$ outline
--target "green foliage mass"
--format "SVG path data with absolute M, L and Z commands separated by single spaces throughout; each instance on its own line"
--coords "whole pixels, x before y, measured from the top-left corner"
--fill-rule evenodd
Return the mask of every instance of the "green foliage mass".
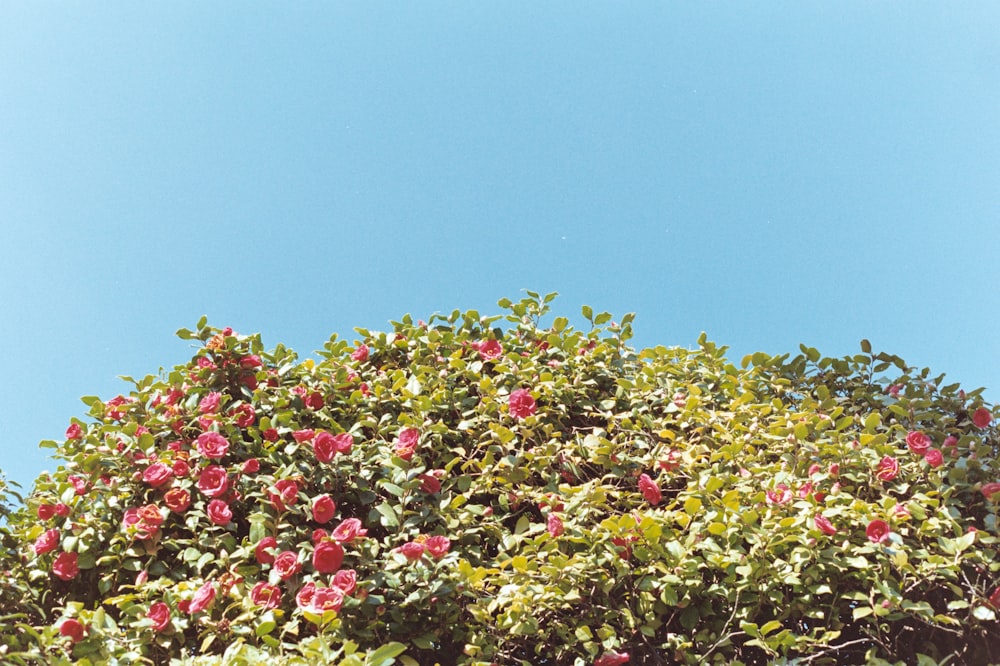
M 348 665 L 531 664 L 1000 663 L 997 431 L 980 391 L 965 392 L 866 344 L 858 355 L 829 359 L 804 346 L 798 356 L 754 354 L 735 364 L 703 336 L 697 348 L 629 348 L 633 318 L 582 310 L 590 330 L 577 330 L 562 316 L 543 326 L 553 297 L 530 294 L 518 303 L 502 300 L 503 316 L 457 311 L 415 323 L 407 315 L 387 333 L 358 329 L 355 343 L 333 337 L 315 359 L 300 360 L 283 345 L 267 352 L 260 339 L 206 326 L 178 332 L 198 345 L 189 364 L 129 383 L 128 394 L 106 400 L 87 396 L 88 417 L 73 420 L 64 442 L 46 442 L 65 463 L 55 474 L 43 476 L 0 533 L 6 586 L 0 589 L 0 659 L 15 663 L 332 663 Z

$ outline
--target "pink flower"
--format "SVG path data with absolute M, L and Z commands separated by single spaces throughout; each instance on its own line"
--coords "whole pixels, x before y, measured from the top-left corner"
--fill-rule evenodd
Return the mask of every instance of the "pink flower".
M 1000 495 L 1000 482 L 991 482 L 982 485 L 981 492 L 987 501 L 992 501 L 994 495 Z
M 216 594 L 216 590 L 213 582 L 208 581 L 201 586 L 190 601 L 187 613 L 194 614 L 198 612 L 203 611 L 210 607 L 214 601 Z
M 356 518 L 348 518 L 341 522 L 332 532 L 331 537 L 336 541 L 340 543 L 349 543 L 356 539 L 367 535 L 367 529 L 362 529 L 362 524 L 360 520 Z
M 186 460 L 178 459 L 173 463 L 172 468 L 173 475 L 176 477 L 183 478 L 187 477 L 190 472 L 190 466 Z M 175 450 L 179 450 L 180 442 L 174 442 L 171 444 L 177 444 L 178 448 Z
M 659 504 L 662 499 L 662 494 L 658 486 L 646 473 L 639 475 L 638 483 L 638 487 L 644 498 L 654 506 Z
M 837 533 L 837 530 L 829 519 L 819 513 L 814 516 L 814 524 L 817 529 L 828 535 L 833 535 Z
M 778 484 L 771 490 L 766 491 L 766 500 L 768 504 L 782 505 L 786 504 L 792 500 L 792 491 L 784 484 Z
M 422 543 L 414 542 L 409 542 L 396 548 L 395 551 L 401 553 L 408 560 L 412 562 L 420 559 L 425 551 L 425 547 Z
M 902 387 L 901 385 L 892 385 L 887 388 L 887 393 L 889 393 L 892 397 L 897 398 L 899 394 Z
M 342 563 L 344 556 L 344 550 L 338 543 L 329 541 L 323 541 L 316 545 L 312 558 L 312 565 L 316 572 L 321 573 L 332 573 L 338 570 Z
M 331 583 L 333 587 L 339 588 L 347 596 L 351 595 L 356 590 L 357 575 L 355 570 L 351 569 L 345 569 L 337 572 L 334 576 Z
M 153 629 L 157 632 L 161 632 L 167 628 L 171 620 L 171 614 L 169 606 L 165 603 L 161 601 L 151 605 L 147 613 L 146 617 L 152 621 L 153 625 Z
M 302 587 L 296 597 L 296 604 L 302 610 L 318 614 L 330 611 L 336 612 L 340 610 L 345 596 L 343 591 L 337 587 L 321 588 L 310 582 Z
M 363 362 L 367 360 L 369 356 L 369 350 L 368 345 L 362 344 L 350 355 L 352 359 L 359 362 Z
M 243 428 L 253 425 L 256 419 L 256 413 L 254 408 L 252 405 L 244 403 L 230 411 L 230 415 L 235 417 L 236 426 Z
M 876 519 L 870 522 L 866 529 L 866 535 L 868 539 L 874 543 L 881 544 L 886 542 L 889 540 L 890 530 L 888 524 L 884 521 Z
M 441 488 L 441 481 L 432 473 L 425 473 L 418 477 L 421 481 L 421 490 L 429 494 L 436 494 L 440 492 Z
M 983 429 L 988 427 L 992 419 L 992 414 L 989 409 L 980 406 L 974 413 L 972 417 L 972 421 L 977 428 Z
M 169 509 L 175 513 L 183 513 L 189 507 L 191 500 L 189 492 L 181 488 L 173 488 L 164 493 L 164 503 Z
M 264 581 L 260 581 L 255 584 L 250 593 L 250 599 L 256 606 L 260 606 L 266 609 L 277 609 L 281 604 L 281 591 L 277 586 L 271 585 Z
M 395 454 L 400 458 L 406 461 L 410 461 L 419 442 L 420 434 L 418 430 L 411 428 L 403 428 L 398 435 L 395 447 Z
M 613 651 L 605 653 L 595 660 L 593 666 L 619 666 L 628 662 L 630 658 L 629 653 L 620 653 Z
M 509 413 L 516 418 L 523 419 L 536 413 L 536 403 L 530 392 L 526 389 L 516 389 L 509 395 Z
M 207 509 L 207 514 L 212 523 L 219 525 L 226 525 L 232 520 L 232 512 L 229 506 L 225 501 L 218 499 L 214 499 L 209 502 Z
M 277 547 L 277 542 L 276 538 L 272 536 L 268 536 L 261 539 L 255 547 L 255 558 L 259 564 L 273 564 L 275 560 L 275 555 L 271 551 Z
M 221 398 L 221 394 L 213 391 L 203 398 L 201 400 L 198 407 L 198 411 L 202 414 L 212 414 L 218 411 Z
M 302 566 L 297 553 L 293 551 L 282 551 L 275 557 L 273 565 L 275 570 L 282 580 L 287 580 L 299 572 Z
M 918 431 L 910 431 L 906 438 L 907 444 L 912 452 L 919 455 L 923 455 L 931 445 L 931 441 L 929 437 L 922 432 Z
M 325 523 L 332 519 L 336 511 L 336 504 L 329 495 L 323 494 L 313 499 L 312 507 L 313 519 L 319 523 Z
M 50 552 L 56 548 L 59 544 L 61 535 L 59 530 L 55 529 L 49 529 L 39 536 L 33 545 L 33 550 L 36 555 L 39 555 Z
M 324 404 L 324 398 L 322 394 L 317 391 L 313 391 L 308 395 L 303 400 L 306 407 L 315 411 L 323 408 Z
M 450 550 L 450 540 L 443 536 L 433 536 L 424 541 L 424 546 L 428 554 L 437 559 L 441 558 Z
M 877 468 L 875 476 L 882 481 L 889 481 L 895 478 L 899 471 L 899 465 L 897 460 L 890 456 L 884 456 Z
M 196 484 L 198 488 L 204 495 L 214 498 L 223 495 L 228 489 L 228 475 L 225 468 L 217 465 L 210 465 L 203 469 Z
M 276 428 L 267 428 L 262 434 L 264 439 L 269 442 L 277 442 L 280 436 Z
M 65 435 L 67 440 L 76 440 L 82 438 L 82 429 L 80 425 L 76 423 L 72 423 L 67 429 Z
M 273 490 L 269 490 L 268 495 L 272 504 L 277 511 L 282 512 L 286 510 L 286 506 L 293 504 L 297 501 L 298 491 L 298 484 L 293 480 L 283 479 L 276 482 Z
M 228 441 L 219 433 L 210 431 L 202 434 L 198 437 L 196 447 L 199 452 L 207 458 L 216 459 L 220 459 L 226 455 L 230 446 Z
M 66 478 L 73 485 L 76 495 L 84 495 L 87 491 L 87 481 L 81 477 L 75 475 L 71 475 Z
M 53 573 L 59 578 L 65 581 L 73 580 L 79 574 L 78 559 L 78 555 L 74 552 L 61 552 L 53 563 L 52 568 Z
M 296 604 L 298 608 L 305 610 L 311 610 L 314 597 L 315 599 L 316 586 L 313 582 L 309 582 L 302 586 L 296 596 Z
M 37 515 L 39 519 L 43 521 L 51 519 L 55 514 L 55 506 L 45 503 L 43 503 L 38 506 L 37 511 Z
M 478 347 L 478 351 L 481 358 L 486 361 L 494 361 L 502 356 L 503 351 L 502 347 L 498 341 L 494 339 L 490 339 L 481 343 Z
M 942 451 L 936 448 L 932 448 L 925 451 L 924 458 L 930 466 L 936 468 L 941 466 L 944 463 Z
M 260 464 L 258 459 L 254 458 L 249 458 L 251 459 L 246 460 L 241 467 L 242 472 L 245 474 L 253 474 L 257 473 L 260 469 Z
M 320 462 L 329 462 L 339 453 L 349 453 L 353 444 L 353 436 L 349 433 L 343 433 L 336 435 L 326 432 L 319 432 L 313 441 L 313 450 L 317 460 Z
M 85 627 L 80 621 L 74 618 L 69 618 L 60 623 L 59 630 L 60 635 L 71 639 L 74 644 L 83 640 L 85 632 Z
M 562 520 L 554 513 L 550 513 L 547 519 L 547 532 L 554 538 L 561 536 L 564 532 L 564 525 Z
M 164 463 L 157 462 L 147 467 L 143 473 L 143 481 L 154 488 L 159 488 L 169 483 L 173 476 L 173 469 Z
M 292 436 L 295 441 L 300 443 L 306 441 L 312 440 L 316 434 L 314 430 L 310 429 L 305 429 L 303 430 L 297 430 L 292 432 Z

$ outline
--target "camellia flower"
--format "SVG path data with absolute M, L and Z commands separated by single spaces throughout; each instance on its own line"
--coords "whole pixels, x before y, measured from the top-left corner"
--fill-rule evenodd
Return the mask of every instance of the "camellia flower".
M 994 495 L 1000 495 L 1000 482 L 992 482 L 981 485 L 981 492 L 987 501 L 991 501 L 994 499 Z
M 199 401 L 198 411 L 203 414 L 210 414 L 215 413 L 218 411 L 221 398 L 221 394 L 213 391 Z
M 344 550 L 338 543 L 331 541 L 323 541 L 316 545 L 312 558 L 312 564 L 314 569 L 319 573 L 332 573 L 337 571 L 341 566 L 344 556 Z
M 509 413 L 516 418 L 523 419 L 536 413 L 536 403 L 530 392 L 526 389 L 517 389 L 512 391 L 509 397 Z
M 347 597 L 355 591 L 357 582 L 357 572 L 353 569 L 345 569 L 337 572 L 331 581 L 331 585 L 340 589 Z
M 62 580 L 67 581 L 74 579 L 79 574 L 78 559 L 78 555 L 74 552 L 61 552 L 53 563 L 52 568 L 53 573 Z
M 257 473 L 260 469 L 260 463 L 258 459 L 254 458 L 250 458 L 242 463 L 241 469 L 244 474 L 253 474 Z
M 275 560 L 275 556 L 271 550 L 277 548 L 277 539 L 272 536 L 268 536 L 261 539 L 255 547 L 255 557 L 258 563 L 263 564 L 273 564 Z
M 64 620 L 59 627 L 59 633 L 63 636 L 71 639 L 75 643 L 82 641 L 85 633 L 85 627 L 77 618 L 69 618 Z
M 980 407 L 973 413 L 972 420 L 975 426 L 981 429 L 988 427 L 992 419 L 992 414 L 988 408 Z
M 250 599 L 255 605 L 268 609 L 277 609 L 281 604 L 281 591 L 277 586 L 269 584 L 265 581 L 260 581 L 255 584 L 250 593 Z
M 367 360 L 369 356 L 369 348 L 366 344 L 361 344 L 351 355 L 351 359 L 359 362 L 363 362 Z
M 55 514 L 55 506 L 45 503 L 41 503 L 37 508 L 37 515 L 39 519 L 44 521 L 52 518 Z
M 481 343 L 478 347 L 478 351 L 481 358 L 486 361 L 494 361 L 502 356 L 503 351 L 502 347 L 498 341 L 494 339 L 490 339 Z
M 293 551 L 282 551 L 275 557 L 273 565 L 279 577 L 283 580 L 287 580 L 299 572 L 302 566 L 297 553 Z
M 228 475 L 225 468 L 217 465 L 210 465 L 203 469 L 196 484 L 199 490 L 208 497 L 214 498 L 223 495 L 228 489 Z
M 899 465 L 896 459 L 890 456 L 884 456 L 880 462 L 876 471 L 876 477 L 883 481 L 889 481 L 896 477 L 899 471 Z
M 412 562 L 420 559 L 424 553 L 425 549 L 424 544 L 417 542 L 409 542 L 393 550 L 400 553 L 408 560 Z
M 189 492 L 182 488 L 172 488 L 164 494 L 164 504 L 172 511 L 176 513 L 183 513 L 189 507 L 191 500 Z
M 837 533 L 837 530 L 829 519 L 819 513 L 814 516 L 814 524 L 817 529 L 828 535 L 833 535 Z
M 252 426 L 256 419 L 256 413 L 254 408 L 251 404 L 244 403 L 230 411 L 230 415 L 234 417 L 237 426 L 244 428 Z
M 659 504 L 662 499 L 662 494 L 658 486 L 646 473 L 639 475 L 638 486 L 640 491 L 646 500 L 655 506 Z
M 906 438 L 907 444 L 912 452 L 919 455 L 923 455 L 931 446 L 931 441 L 929 437 L 922 432 L 918 431 L 910 431 Z
M 889 541 L 890 529 L 887 523 L 883 520 L 875 519 L 870 522 L 866 529 L 866 535 L 868 539 L 874 543 L 881 544 Z
M 286 510 L 286 506 L 293 504 L 297 501 L 298 493 L 298 484 L 293 480 L 283 479 L 276 482 L 273 490 L 268 493 L 270 501 L 277 511 L 282 512 Z
M 792 492 L 785 484 L 778 484 L 771 490 L 766 490 L 766 500 L 768 504 L 783 505 L 791 501 L 793 497 Z
M 431 536 L 424 542 L 424 546 L 427 553 L 436 559 L 439 559 L 445 555 L 450 550 L 450 540 L 443 536 Z
M 321 614 L 327 611 L 340 611 L 344 598 L 344 592 L 338 587 L 317 587 L 314 583 L 310 582 L 301 588 L 296 597 L 296 604 L 300 609 L 314 613 Z
M 563 522 L 555 513 L 550 513 L 547 519 L 547 532 L 554 538 L 561 536 L 564 532 L 564 527 Z
M 161 462 L 157 462 L 152 464 L 145 469 L 143 473 L 143 481 L 154 488 L 159 488 L 169 483 L 173 476 L 173 471 L 171 467 Z
M 35 554 L 40 555 L 54 550 L 59 544 L 61 535 L 59 529 L 49 529 L 36 539 L 32 547 Z
M 406 461 L 411 460 L 419 441 L 420 434 L 418 430 L 411 428 L 403 428 L 398 435 L 395 447 L 395 454 L 400 458 Z
M 201 586 L 190 601 L 187 612 L 192 615 L 205 610 L 211 606 L 215 599 L 216 591 L 213 581 L 208 581 Z
M 230 444 L 223 436 L 216 432 L 211 431 L 202 434 L 197 438 L 196 447 L 199 452 L 206 457 L 212 459 L 220 459 L 225 456 L 228 451 Z
M 166 603 L 161 601 L 151 605 L 147 613 L 146 617 L 152 621 L 153 625 L 153 629 L 157 632 L 162 632 L 170 624 L 171 616 L 170 608 Z
M 67 429 L 65 435 L 67 440 L 76 440 L 82 438 L 82 430 L 81 426 L 77 423 L 72 423 Z
M 626 663 L 630 660 L 630 655 L 627 653 L 619 653 L 615 651 L 611 651 L 603 654 L 595 660 L 593 666 L 619 666 Z
M 930 466 L 936 468 L 941 466 L 944 461 L 942 451 L 936 448 L 932 448 L 925 451 L 924 458 Z
M 210 520 L 217 525 L 226 525 L 232 520 L 232 512 L 228 504 L 224 501 L 220 499 L 214 499 L 209 502 L 206 512 Z
M 325 523 L 332 519 L 336 511 L 336 504 L 329 495 L 325 494 L 315 497 L 312 504 L 312 510 L 313 518 L 316 522 Z
M 342 433 L 337 435 L 333 435 L 328 432 L 321 432 L 316 434 L 313 443 L 313 450 L 318 462 L 329 462 L 339 453 L 349 453 L 353 444 L 353 437 L 348 433 Z
M 363 529 L 361 521 L 356 518 L 348 518 L 341 522 L 333 531 L 331 537 L 336 541 L 340 543 L 349 543 L 356 539 L 367 535 L 367 529 Z
M 323 408 L 325 403 L 323 395 L 317 391 L 313 391 L 303 398 L 305 406 L 315 411 Z
M 993 590 L 993 591 L 988 598 L 987 603 L 995 609 L 1000 610 L 1000 585 Z

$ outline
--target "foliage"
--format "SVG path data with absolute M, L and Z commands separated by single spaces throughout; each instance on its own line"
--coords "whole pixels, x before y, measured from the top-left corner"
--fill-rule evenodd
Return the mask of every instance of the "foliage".
M 506 316 L 455 312 L 415 323 L 407 315 L 387 333 L 359 329 L 356 344 L 333 337 L 315 359 L 300 360 L 283 345 L 267 352 L 258 337 L 200 325 L 178 334 L 199 344 L 190 364 L 130 383 L 129 394 L 106 400 L 87 396 L 88 418 L 72 420 L 64 442 L 45 442 L 66 462 L 55 474 L 39 478 L 24 510 L 9 519 L 21 556 L 4 547 L 5 564 L 30 585 L 36 641 L 7 647 L 41 663 L 200 663 L 222 654 L 226 663 L 461 664 L 880 663 L 986 663 L 999 661 L 998 433 L 979 390 L 967 393 L 862 342 L 863 353 L 835 360 L 803 346 L 800 356 L 753 354 L 735 365 L 703 335 L 696 350 L 660 346 L 636 352 L 628 346 L 633 318 L 582 310 L 590 330 L 576 330 L 563 316 L 542 327 L 553 296 L 530 294 L 521 302 L 500 301 Z

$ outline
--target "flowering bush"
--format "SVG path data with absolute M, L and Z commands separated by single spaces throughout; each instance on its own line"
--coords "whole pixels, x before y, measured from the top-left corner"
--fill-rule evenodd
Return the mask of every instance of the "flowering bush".
M 359 342 L 331 339 L 315 359 L 300 360 L 283 345 L 267 352 L 258 338 L 206 326 L 178 333 L 198 345 L 190 363 L 155 377 L 131 380 L 127 396 L 84 398 L 90 414 L 72 421 L 62 442 L 45 442 L 65 463 L 55 474 L 39 478 L 24 507 L 10 516 L 4 565 L 31 601 L 14 621 L 26 638 L 6 651 L 13 662 L 203 663 L 214 655 L 235 663 L 448 664 L 761 664 L 804 657 L 812 663 L 983 663 L 1000 661 L 997 432 L 980 391 L 965 392 L 862 343 L 863 354 L 833 359 L 804 346 L 797 357 L 753 354 L 734 365 L 703 335 L 697 349 L 627 347 L 633 318 L 582 310 L 591 330 L 575 330 L 562 316 L 542 327 L 552 297 L 530 294 L 519 303 L 501 300 L 506 316 L 456 312 L 415 323 L 407 315 L 387 333 L 357 329 Z

